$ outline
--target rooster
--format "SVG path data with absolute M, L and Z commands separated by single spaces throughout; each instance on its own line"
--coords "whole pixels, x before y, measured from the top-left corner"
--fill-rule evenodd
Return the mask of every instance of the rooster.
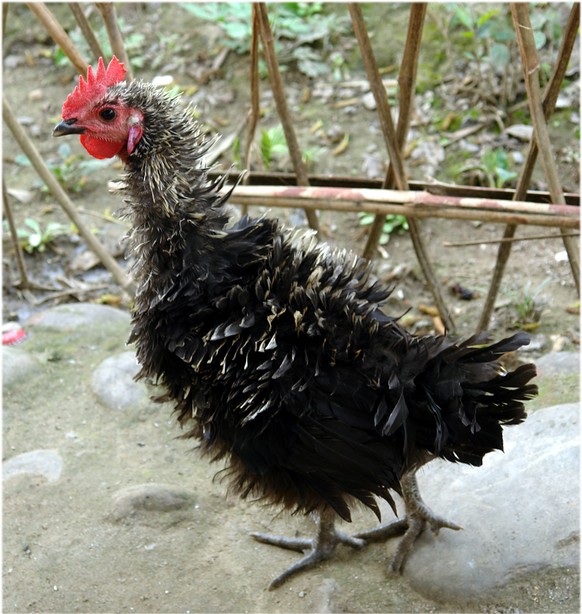
M 358 549 L 370 541 L 404 533 L 389 568 L 400 572 L 417 536 L 427 527 L 457 529 L 461 527 L 435 515 L 422 501 L 414 473 L 434 457 L 479 466 L 486 453 L 503 448 L 502 426 L 521 423 L 525 418 L 524 402 L 537 394 L 531 363 L 506 373 L 498 358 L 530 342 L 523 332 L 493 344 L 481 333 L 459 343 L 446 336 L 412 336 L 381 309 L 391 291 L 373 279 L 368 264 L 358 257 L 317 242 L 314 235 L 285 228 L 276 219 L 245 217 L 230 225 L 225 206 L 230 194 L 222 179 L 210 180 L 202 159 L 209 147 L 191 113 L 165 92 L 144 81 L 124 82 L 124 66 L 114 57 L 106 68 L 101 58 L 94 73 L 91 66 L 62 106 L 62 121 L 54 128 L 54 136 L 78 135 L 87 152 L 98 159 L 118 156 L 125 164 L 126 215 L 131 221 L 130 239 L 138 288 L 133 311 L 131 336 L 141 368 L 138 377 L 154 381 L 165 389 L 163 398 L 173 400 L 180 424 L 211 460 L 225 459 L 232 491 L 315 517 L 318 531 L 313 539 L 296 539 L 254 533 L 256 540 L 301 552 L 304 556 L 270 583 L 272 589 L 297 572 L 330 557 L 340 542 Z M 396 514 L 393 492 L 404 498 L 406 518 L 351 536 L 335 528 L 337 518 L 350 522 L 352 509 L 360 502 L 380 517 L 378 497 L 388 502 Z

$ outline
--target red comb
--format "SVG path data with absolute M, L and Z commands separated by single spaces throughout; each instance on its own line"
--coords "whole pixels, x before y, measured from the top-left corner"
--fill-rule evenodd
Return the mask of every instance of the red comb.
M 82 74 L 79 78 L 79 83 L 71 94 L 67 98 L 62 107 L 62 115 L 64 119 L 73 118 L 78 112 L 83 107 L 89 102 L 94 101 L 99 98 L 104 94 L 108 87 L 124 80 L 126 71 L 123 65 L 114 55 L 106 69 L 100 56 L 95 74 L 91 66 L 88 67 L 87 76 L 87 81 L 84 80 Z

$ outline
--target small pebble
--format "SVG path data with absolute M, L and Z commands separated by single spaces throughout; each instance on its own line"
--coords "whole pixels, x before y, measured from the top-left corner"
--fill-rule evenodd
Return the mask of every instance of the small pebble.
M 46 478 L 48 482 L 55 482 L 60 478 L 63 467 L 63 462 L 61 457 L 56 450 L 36 450 L 20 454 L 7 460 L 3 464 L 3 481 L 12 478 L 13 476 L 25 474 L 32 475 L 40 475 Z
M 44 93 L 42 89 L 38 88 L 34 89 L 29 92 L 28 97 L 29 101 L 33 102 L 38 101 L 43 99 Z
M 362 103 L 365 109 L 368 110 L 373 111 L 377 108 L 376 102 L 374 96 L 372 92 L 369 92 L 363 96 L 362 99 Z

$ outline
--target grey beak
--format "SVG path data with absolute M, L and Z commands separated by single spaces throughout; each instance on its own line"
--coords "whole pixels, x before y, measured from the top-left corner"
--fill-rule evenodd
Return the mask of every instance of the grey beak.
M 74 134 L 82 134 L 85 130 L 85 128 L 80 126 L 75 126 L 77 119 L 62 120 L 59 124 L 58 123 L 55 127 L 53 131 L 53 136 L 55 137 Z

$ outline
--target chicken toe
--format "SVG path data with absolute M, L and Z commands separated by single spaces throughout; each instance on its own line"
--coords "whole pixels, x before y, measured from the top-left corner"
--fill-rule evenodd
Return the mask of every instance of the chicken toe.
M 367 542 L 376 541 L 382 541 L 398 535 L 404 534 L 389 565 L 389 571 L 396 573 L 401 573 L 405 562 L 412 550 L 416 539 L 428 525 L 433 533 L 437 534 L 441 528 L 447 528 L 453 530 L 462 530 L 462 527 L 434 514 L 421 498 L 415 473 L 411 472 L 401 478 L 401 484 L 406 513 L 405 519 L 386 524 L 364 532 L 358 533 L 354 536 Z
M 290 538 L 262 533 L 250 533 L 257 541 L 295 551 L 303 552 L 304 556 L 275 578 L 269 585 L 269 590 L 279 587 L 291 576 L 300 571 L 310 568 L 332 556 L 338 544 L 342 543 L 353 548 L 359 549 L 366 545 L 366 541 L 339 531 L 335 528 L 334 512 L 324 512 L 317 518 L 317 535 L 313 538 Z

